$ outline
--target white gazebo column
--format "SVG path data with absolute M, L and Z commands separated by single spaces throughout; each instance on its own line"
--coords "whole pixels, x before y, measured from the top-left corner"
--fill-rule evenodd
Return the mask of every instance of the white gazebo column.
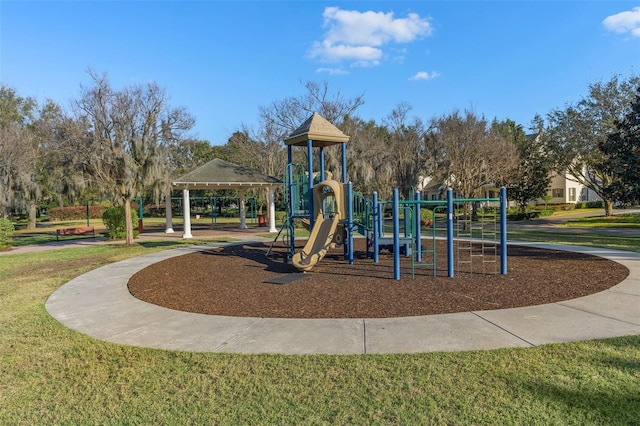
M 191 230 L 190 215 L 190 204 L 189 189 L 184 188 L 183 193 L 183 211 L 184 229 L 183 238 L 192 238 Z
M 245 191 L 243 188 L 240 192 L 240 229 L 245 229 L 247 228 L 246 221 L 245 200 Z
M 269 187 L 269 194 L 268 199 L 269 207 L 268 205 L 269 213 L 269 232 L 277 232 L 276 226 L 275 223 L 275 210 L 274 191 L 273 187 Z
M 171 193 L 170 189 L 166 191 L 165 198 L 165 233 L 174 233 L 172 222 L 172 214 Z

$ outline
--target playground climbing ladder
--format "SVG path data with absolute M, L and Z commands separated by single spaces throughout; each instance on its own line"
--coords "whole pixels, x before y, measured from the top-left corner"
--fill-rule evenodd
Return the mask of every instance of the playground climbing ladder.
M 484 207 L 480 204 L 486 204 L 500 201 L 495 198 L 475 198 L 473 199 L 454 199 L 455 219 L 455 237 L 457 245 L 456 260 L 459 271 L 474 272 L 474 264 L 480 263 L 482 272 L 488 272 L 497 273 L 498 257 L 499 226 L 497 220 L 498 215 L 495 209 Z M 492 265 L 493 271 L 489 270 Z

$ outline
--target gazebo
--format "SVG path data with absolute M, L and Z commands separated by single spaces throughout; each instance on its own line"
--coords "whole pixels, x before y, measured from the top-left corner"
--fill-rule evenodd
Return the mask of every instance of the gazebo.
M 238 189 L 240 194 L 240 228 L 246 229 L 245 195 L 246 189 L 261 187 L 269 188 L 268 204 L 269 232 L 276 232 L 275 219 L 274 186 L 282 185 L 282 181 L 274 177 L 263 174 L 255 170 L 219 159 L 215 159 L 172 181 L 172 187 L 183 191 L 184 238 L 191 238 L 190 204 L 189 191 L 204 189 Z M 170 216 L 167 216 L 167 224 L 171 223 Z M 168 225 L 167 232 L 173 232 Z

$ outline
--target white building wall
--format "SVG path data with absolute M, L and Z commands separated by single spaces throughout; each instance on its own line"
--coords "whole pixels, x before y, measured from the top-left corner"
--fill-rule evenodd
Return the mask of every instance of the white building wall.
M 583 201 L 601 201 L 601 198 L 593 191 L 583 185 L 568 178 L 554 173 L 551 178 L 549 187 L 547 194 L 552 196 L 552 198 L 546 202 L 553 204 L 574 204 Z M 538 198 L 537 203 L 541 204 L 545 202 L 544 200 Z

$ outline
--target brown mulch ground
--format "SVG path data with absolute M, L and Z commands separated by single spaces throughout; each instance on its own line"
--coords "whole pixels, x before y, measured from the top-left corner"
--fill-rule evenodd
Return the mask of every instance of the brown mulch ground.
M 275 249 L 270 258 L 265 257 L 268 244 L 242 244 L 184 255 L 159 262 L 136 273 L 129 281 L 130 292 L 139 299 L 176 310 L 217 315 L 283 318 L 371 318 L 411 316 L 519 307 L 561 301 L 595 293 L 607 289 L 623 280 L 630 273 L 624 266 L 602 258 L 576 253 L 516 246 L 508 246 L 508 274 L 500 276 L 498 256 L 473 257 L 473 263 L 460 265 L 466 272 L 457 269 L 454 278 L 447 278 L 445 242 L 437 242 L 437 276 L 433 278 L 433 268 L 425 266 L 416 268 L 416 277 L 412 279 L 410 257 L 401 257 L 402 273 L 400 282 L 393 279 L 393 256 L 387 252 L 381 254 L 379 265 L 364 256 L 364 240 L 355 240 L 356 258 L 353 266 L 343 259 L 341 247 L 331 250 L 326 257 L 300 279 L 284 284 L 275 284 L 268 281 L 299 273 L 283 260 L 283 248 Z M 480 247 L 474 247 L 474 253 L 479 254 Z

